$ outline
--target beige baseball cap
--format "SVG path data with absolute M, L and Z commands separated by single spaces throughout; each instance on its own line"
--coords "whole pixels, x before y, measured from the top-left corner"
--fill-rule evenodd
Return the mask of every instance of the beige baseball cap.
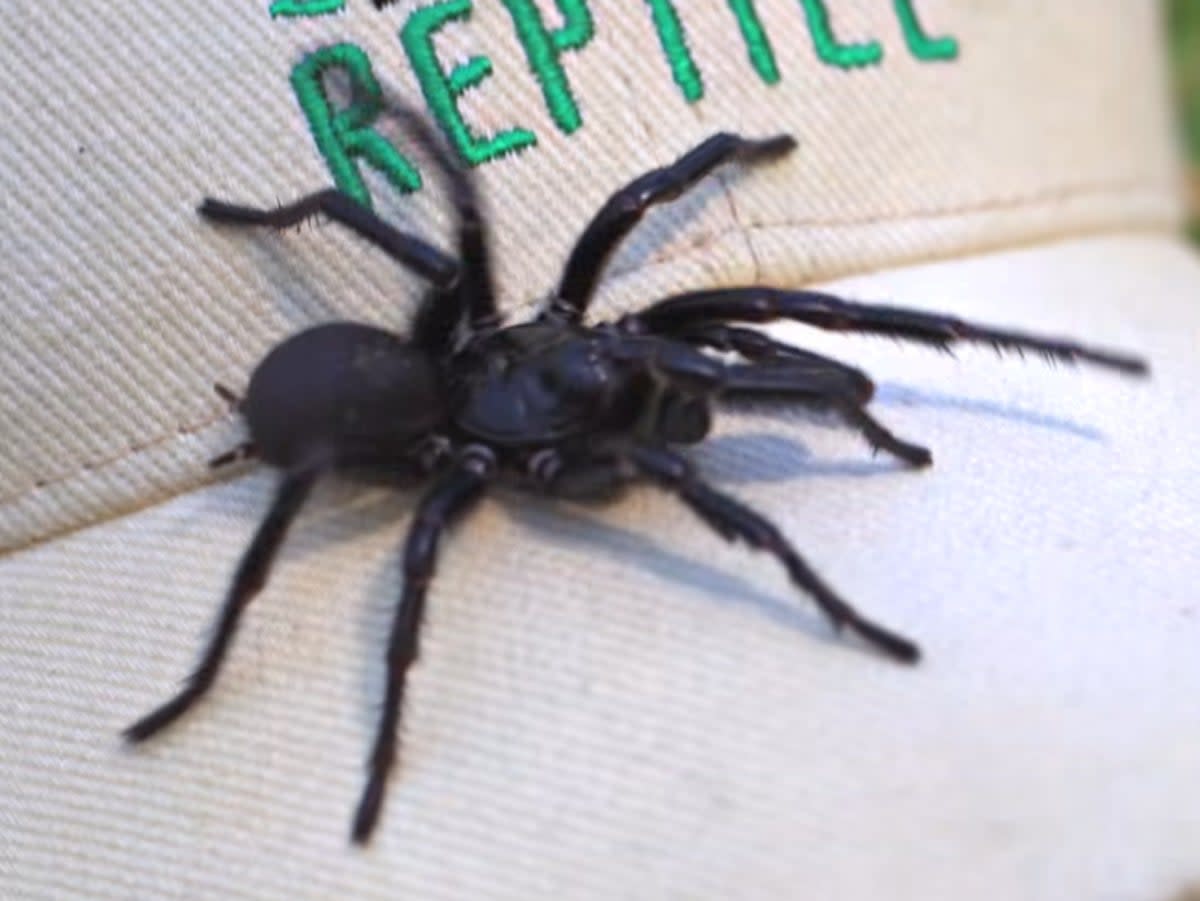
M 645 0 L 397 0 L 381 10 L 366 0 L 48 4 L 11 0 L 0 28 L 3 306 L 0 359 L 0 897 L 7 899 L 666 898 L 1164 899 L 1200 874 L 1200 462 L 1200 262 L 1179 236 L 1181 184 L 1170 126 L 1157 3 L 1011 0 Z M 490 496 L 445 540 L 404 712 L 400 760 L 373 843 L 361 850 L 347 840 L 382 699 L 386 637 L 400 592 L 400 553 L 418 493 L 322 481 L 293 528 L 267 586 L 248 611 L 213 692 L 181 722 L 133 750 L 119 732 L 170 696 L 197 661 L 233 571 L 268 506 L 278 473 L 252 464 L 211 471 L 205 461 L 246 438 L 212 383 L 243 389 L 257 361 L 285 336 L 322 321 L 352 319 L 405 331 L 422 282 L 336 224 L 281 233 L 214 227 L 195 213 L 205 195 L 266 208 L 335 185 L 392 222 L 450 248 L 448 197 L 424 158 L 372 100 L 377 85 L 423 107 L 471 164 L 487 208 L 500 302 L 512 322 L 544 305 L 579 232 L 613 190 L 720 131 L 796 137 L 797 150 L 766 165 L 725 167 L 676 202 L 655 208 L 612 260 L 591 313 L 601 321 L 683 290 L 742 285 L 800 286 L 1079 339 L 1145 356 L 1154 374 L 1141 380 L 960 346 L 952 358 L 909 344 L 780 324 L 773 335 L 866 369 L 879 384 L 871 410 L 899 435 L 933 448 L 935 466 L 916 472 L 869 452 L 857 434 L 801 410 L 760 405 L 722 409 L 713 438 L 689 454 L 707 480 L 772 519 L 823 576 L 863 611 L 921 643 L 923 662 L 908 669 L 838 638 L 770 558 L 724 542 L 669 494 L 648 486 L 607 507 L 583 510 L 505 491 Z

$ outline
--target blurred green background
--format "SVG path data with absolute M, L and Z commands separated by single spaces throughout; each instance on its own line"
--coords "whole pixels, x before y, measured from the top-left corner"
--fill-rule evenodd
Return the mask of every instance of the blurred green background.
M 1200 0 L 1168 0 L 1168 35 L 1177 108 L 1179 113 L 1180 131 L 1186 156 L 1191 165 L 1190 192 L 1191 222 L 1189 228 L 1193 240 L 1200 242 Z

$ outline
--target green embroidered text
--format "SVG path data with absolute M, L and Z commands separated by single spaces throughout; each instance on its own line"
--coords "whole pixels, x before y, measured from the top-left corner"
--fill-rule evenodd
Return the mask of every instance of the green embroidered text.
M 420 188 L 421 179 L 414 165 L 372 126 L 383 110 L 383 96 L 365 51 L 352 43 L 339 43 L 313 51 L 294 67 L 290 81 L 318 148 L 337 187 L 368 206 L 372 202 L 359 165 L 366 162 L 403 193 Z M 473 167 L 536 146 L 538 139 L 532 130 L 517 125 L 488 136 L 479 134 L 467 123 L 460 105 L 461 97 L 494 75 L 491 57 L 477 54 L 448 68 L 439 57 L 435 41 L 440 31 L 454 23 L 469 23 L 474 0 L 421 0 L 406 16 L 399 37 L 428 108 L 463 160 Z M 501 0 L 555 126 L 566 135 L 575 134 L 585 122 L 563 64 L 567 54 L 583 52 L 602 35 L 605 20 L 594 21 L 592 10 L 602 8 L 592 0 Z M 705 82 L 687 39 L 686 18 L 706 1 L 646 0 L 652 26 L 672 78 L 687 104 L 699 103 L 705 96 Z M 855 70 L 882 63 L 884 45 L 874 37 L 846 43 L 836 36 L 830 11 L 839 0 L 797 0 L 787 5 L 805 21 L 818 60 L 853 77 Z M 736 27 L 755 74 L 764 85 L 778 85 L 784 76 L 755 0 L 725 0 L 732 17 L 725 19 L 731 32 Z M 960 43 L 954 36 L 929 34 L 920 21 L 913 0 L 891 0 L 910 56 L 924 64 L 958 59 Z M 272 18 L 317 17 L 344 10 L 346 0 L 272 0 L 268 9 Z M 350 81 L 349 100 L 335 107 L 327 92 L 326 77 L 336 70 Z M 607 15 L 629 15 L 628 3 L 602 7 Z M 389 4 L 384 0 L 375 0 L 377 10 Z M 783 58 L 796 63 L 794 51 Z
M 269 9 L 269 15 L 273 18 L 281 17 L 285 18 L 310 17 L 325 15 L 340 11 L 344 8 L 345 0 L 274 0 Z
M 878 40 L 865 43 L 844 44 L 839 42 L 834 35 L 830 23 L 828 10 L 823 0 L 801 0 L 808 22 L 811 35 L 819 58 L 828 64 L 847 69 L 878 64 L 884 55 Z
M 337 187 L 368 207 L 372 200 L 355 161 L 360 157 L 376 168 L 401 192 L 416 191 L 421 185 L 421 178 L 414 166 L 385 139 L 370 127 L 382 109 L 382 93 L 365 52 L 354 44 L 339 44 L 320 49 L 304 58 L 292 71 L 291 82 L 320 152 L 326 161 Z M 333 69 L 340 69 L 350 78 L 351 98 L 347 106 L 335 112 L 325 89 L 324 77 Z
M 907 44 L 914 57 L 924 61 L 952 60 L 958 57 L 958 43 L 953 37 L 943 37 L 931 38 L 927 36 L 918 20 L 912 5 L 912 0 L 894 0 L 896 12 L 901 24 Z
M 479 138 L 471 132 L 458 106 L 458 97 L 492 75 L 492 62 L 485 56 L 475 56 L 448 72 L 442 68 L 433 43 L 435 33 L 452 22 L 469 20 L 472 0 L 449 0 L 421 8 L 412 13 L 400 33 L 401 40 L 431 110 L 456 147 L 463 159 L 473 166 L 536 144 L 536 137 L 530 130 L 514 128 L 501 132 L 490 138 Z
M 657 31 L 663 50 L 667 57 L 674 80 L 689 103 L 695 102 L 703 97 L 704 90 L 701 76 L 687 45 L 681 21 L 672 0 L 647 0 L 651 10 L 653 23 Z
M 771 45 L 754 5 L 755 0 L 728 0 L 729 5 L 735 16 L 747 46 L 751 63 L 759 75 L 766 84 L 773 85 L 781 80 Z
M 579 128 L 582 122 L 578 107 L 570 89 L 560 58 L 564 52 L 577 50 L 588 44 L 594 33 L 593 22 L 585 0 L 556 0 L 563 22 L 562 27 L 551 31 L 546 28 L 534 0 L 503 0 L 514 22 L 518 37 L 524 48 L 532 70 L 541 85 L 544 99 L 558 128 L 568 135 Z

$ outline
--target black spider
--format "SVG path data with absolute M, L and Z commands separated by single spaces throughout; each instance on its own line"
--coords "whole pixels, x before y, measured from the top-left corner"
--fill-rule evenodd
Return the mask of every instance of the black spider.
M 244 400 L 218 388 L 245 416 L 252 440 L 212 462 L 217 465 L 252 456 L 283 470 L 275 499 L 239 566 L 201 663 L 177 696 L 126 730 L 129 741 L 144 741 L 181 716 L 210 689 L 245 607 L 263 585 L 284 535 L 319 476 L 336 469 L 435 478 L 413 517 L 403 559 L 403 591 L 388 644 L 386 692 L 365 788 L 353 825 L 353 840 L 365 843 L 376 823 L 393 760 L 406 674 L 417 656 L 418 635 L 439 539 L 449 523 L 465 514 L 501 476 L 543 494 L 579 500 L 609 498 L 629 482 L 645 478 L 670 491 L 721 536 L 773 554 L 839 630 L 845 628 L 897 661 L 912 663 L 920 656 L 915 644 L 864 617 L 825 584 L 769 520 L 707 484 L 673 445 L 694 444 L 707 437 L 714 401 L 765 396 L 833 410 L 872 444 L 917 467 L 931 463 L 930 451 L 896 437 L 865 411 L 874 384 L 857 369 L 729 323 L 788 319 L 827 329 L 883 334 L 944 348 L 955 341 L 981 341 L 1001 349 L 1032 350 L 1061 361 L 1085 360 L 1132 374 L 1147 371 L 1141 360 L 1060 340 L 974 325 L 949 316 L 850 302 L 827 294 L 756 286 L 690 292 L 667 298 L 610 323 L 586 325 L 583 316 L 608 257 L 651 205 L 676 198 L 725 161 L 762 162 L 779 158 L 795 146 L 786 134 L 757 141 L 726 133 L 714 135 L 669 166 L 646 173 L 613 195 L 583 230 L 547 309 L 530 322 L 504 327 L 495 306 L 484 220 L 473 185 L 420 117 L 400 112 L 451 188 L 457 214 L 457 259 L 391 226 L 341 192 L 326 190 L 270 211 L 206 199 L 199 212 L 216 222 L 284 228 L 320 214 L 341 223 L 423 277 L 431 286 L 408 336 L 358 323 L 328 323 L 295 335 L 273 349 L 252 374 Z

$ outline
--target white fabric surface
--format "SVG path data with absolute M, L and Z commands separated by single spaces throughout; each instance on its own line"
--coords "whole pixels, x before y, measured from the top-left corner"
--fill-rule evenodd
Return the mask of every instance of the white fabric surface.
M 802 336 L 864 365 L 882 381 L 876 411 L 900 432 L 935 448 L 935 468 L 915 474 L 869 457 L 856 436 L 795 414 L 737 413 L 698 457 L 709 476 L 776 519 L 822 572 L 865 610 L 922 641 L 927 661 L 911 671 L 835 641 L 770 561 L 724 545 L 651 488 L 596 514 L 549 510 L 528 501 L 490 501 L 450 539 L 433 593 L 422 662 L 414 672 L 401 761 L 376 843 L 364 854 L 345 843 L 379 695 L 383 635 L 397 591 L 397 554 L 412 498 L 329 486 L 301 518 L 270 587 L 254 605 L 214 696 L 186 722 L 137 754 L 121 750 L 116 731 L 167 694 L 192 663 L 232 567 L 262 512 L 271 476 L 254 473 L 0 560 L 1 748 L 5 796 L 0 882 L 12 898 L 711 898 L 1164 899 L 1200 873 L 1200 552 L 1198 295 L 1200 262 L 1173 239 L 1129 236 L 1091 239 L 859 277 L 834 289 L 1091 337 L 1147 353 L 1156 375 L 1142 383 L 965 351 L 955 360 L 878 340 Z
M 135 754 L 121 749 L 117 731 L 166 697 L 188 671 L 271 488 L 269 472 L 210 479 L 202 463 L 242 434 L 208 387 L 214 379 L 239 386 L 261 353 L 295 328 L 337 316 L 402 326 L 417 287 L 388 261 L 330 227 L 287 236 L 234 234 L 199 223 L 193 206 L 205 193 L 265 205 L 330 183 L 287 80 L 302 53 L 343 40 L 362 46 L 383 81 L 412 97 L 418 88 L 396 33 L 424 3 L 399 1 L 380 14 L 363 0 L 326 19 L 271 20 L 266 4 L 9 0 L 0 33 L 8 80 L 0 96 L 0 312 L 0 899 L 878 898 L 1160 901 L 1200 876 L 1200 471 L 1200 261 L 1172 235 L 1179 213 L 1156 4 L 1098 0 L 1087 7 L 1022 0 L 915 3 L 922 22 L 961 45 L 955 62 L 920 62 L 906 51 L 892 2 L 829 0 L 832 28 L 845 40 L 880 39 L 884 63 L 851 72 L 820 62 L 797 0 L 758 0 L 783 78 L 768 86 L 752 70 L 728 4 L 674 2 L 707 91 L 695 104 L 682 99 L 650 23 L 650 4 L 591 3 L 596 37 L 564 62 L 584 123 L 569 137 L 555 130 L 502 4 L 481 0 L 437 41 L 445 65 L 485 52 L 497 72 L 462 102 L 469 122 L 486 132 L 520 123 L 537 130 L 540 146 L 478 170 L 495 219 L 501 294 L 508 310 L 524 311 L 547 290 L 576 232 L 613 188 L 718 129 L 797 133 L 802 149 L 768 170 L 725 173 L 684 203 L 656 212 L 615 265 L 596 307 L 611 313 L 672 290 L 761 280 L 791 285 L 858 274 L 833 290 L 1081 337 L 1146 353 L 1156 373 L 1144 383 L 964 350 L 956 361 L 893 343 L 780 328 L 778 333 L 863 366 L 882 382 L 873 409 L 899 433 L 934 448 L 935 468 L 914 474 L 870 456 L 857 436 L 801 414 L 756 408 L 729 414 L 696 459 L 713 480 L 772 517 L 832 583 L 865 611 L 922 643 L 927 659 L 910 671 L 836 640 L 770 560 L 723 544 L 669 498 L 647 488 L 602 511 L 554 510 L 526 499 L 492 498 L 447 543 L 406 713 L 402 758 L 374 845 L 362 853 L 346 843 L 380 695 L 382 641 L 398 591 L 398 551 L 414 498 L 326 484 L 298 523 L 269 587 L 252 608 L 213 696 L 185 722 Z M 443 233 L 446 213 L 437 192 L 399 197 L 370 175 L 378 209 L 402 225 Z
M 1084 16 L 1069 2 L 916 3 L 926 28 L 960 41 L 958 60 L 921 63 L 906 48 L 891 2 L 844 0 L 828 3 L 832 26 L 843 41 L 879 39 L 886 55 L 879 66 L 849 71 L 819 62 L 798 0 L 757 0 L 756 8 L 774 45 L 782 80 L 765 85 L 750 65 L 735 19 L 725 2 L 676 4 L 707 93 L 689 105 L 673 82 L 646 4 L 592 3 L 595 38 L 563 60 L 584 119 L 578 131 L 564 136 L 553 124 L 501 2 L 475 2 L 472 17 L 439 31 L 437 45 L 447 68 L 473 52 L 490 56 L 497 73 L 462 101 L 466 117 L 482 134 L 522 123 L 538 133 L 538 147 L 477 169 L 495 219 L 500 288 L 507 310 L 524 311 L 551 289 L 570 244 L 603 199 L 631 176 L 670 161 L 715 130 L 795 134 L 802 147 L 786 162 L 753 172 L 726 171 L 683 203 L 655 213 L 614 263 L 597 310 L 629 308 L 673 290 L 764 279 L 789 284 L 1072 234 L 1169 226 L 1179 214 L 1155 3 L 1094 0 Z M 349 0 L 344 14 L 309 20 L 270 19 L 263 4 L 125 0 L 117 14 L 110 3 L 7 0 L 0 41 L 12 82 L 0 94 L 5 326 L 0 343 L 0 548 L 15 548 L 162 500 L 207 480 L 196 461 L 221 451 L 235 436 L 210 383 L 243 384 L 252 365 L 283 335 L 319 320 L 345 316 L 400 327 L 411 313 L 418 286 L 391 261 L 335 228 L 304 229 L 300 234 L 250 236 L 208 226 L 193 211 L 205 194 L 266 206 L 331 183 L 287 78 L 305 53 L 345 41 L 362 47 L 380 79 L 409 98 L 421 95 L 397 33 L 423 3 L 398 2 L 379 14 L 368 0 Z M 404 226 L 439 235 L 447 222 L 441 190 L 402 197 L 369 175 L 379 211 Z

